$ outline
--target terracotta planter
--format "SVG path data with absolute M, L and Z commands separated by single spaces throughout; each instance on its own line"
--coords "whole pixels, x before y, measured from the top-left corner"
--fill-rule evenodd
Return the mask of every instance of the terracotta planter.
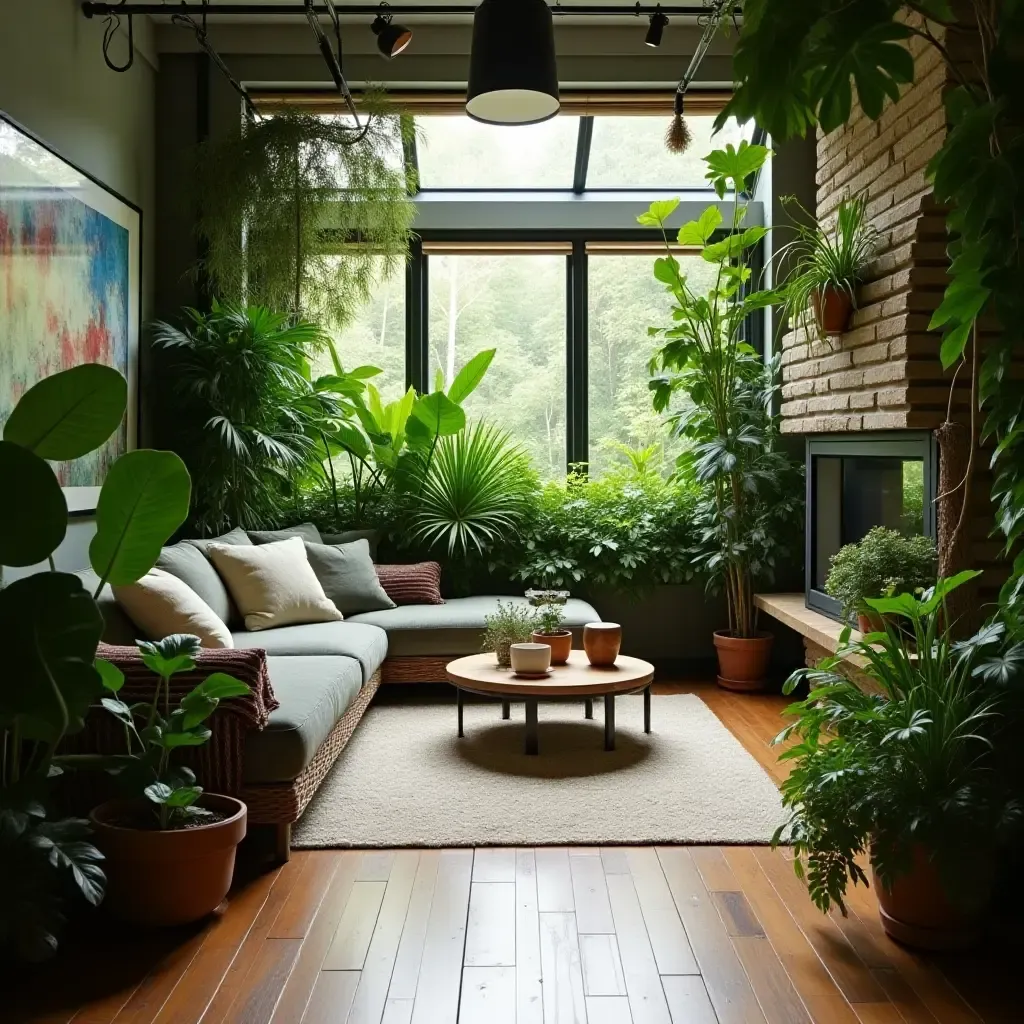
M 883 886 L 873 870 L 872 874 L 883 928 L 890 937 L 910 946 L 931 950 L 963 949 L 976 944 L 981 936 L 983 918 L 991 897 L 993 869 L 991 858 L 979 855 L 976 869 L 970 872 L 970 884 L 959 891 L 962 896 L 969 889 L 972 896 L 966 904 L 951 903 L 937 866 L 923 846 L 914 849 L 911 872 L 893 879 L 891 890 Z
M 231 887 L 237 846 L 246 834 L 247 808 L 241 801 L 224 795 L 206 794 L 199 800 L 202 807 L 226 814 L 228 818 L 213 824 L 165 832 L 125 827 L 116 823 L 142 806 L 142 801 L 116 800 L 99 805 L 90 815 L 95 834 L 95 843 L 105 856 L 104 869 L 109 879 L 104 907 L 117 917 L 133 923 L 151 926 L 170 926 L 196 921 L 213 911 L 223 900 Z
M 534 631 L 531 635 L 532 642 L 546 644 L 551 647 L 551 665 L 559 665 L 567 663 L 572 647 L 572 633 L 567 630 L 549 634 Z
M 878 632 L 883 631 L 885 628 L 882 616 L 875 612 L 864 613 L 862 612 L 857 615 L 858 629 L 861 633 Z
M 719 667 L 718 684 L 725 689 L 744 692 L 764 690 L 774 637 L 771 633 L 762 632 L 753 638 L 739 638 L 726 631 L 715 631 L 714 638 Z
M 851 297 L 847 290 L 828 285 L 812 293 L 812 305 L 818 325 L 825 334 L 831 336 L 843 334 L 848 328 L 853 306 Z
M 620 651 L 622 634 L 622 628 L 618 623 L 598 622 L 584 625 L 583 645 L 590 664 L 596 667 L 609 667 L 614 665 Z

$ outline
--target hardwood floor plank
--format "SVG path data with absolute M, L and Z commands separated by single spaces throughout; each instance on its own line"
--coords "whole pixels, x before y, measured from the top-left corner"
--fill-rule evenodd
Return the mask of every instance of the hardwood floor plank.
M 333 941 L 346 906 L 359 869 L 360 854 L 349 851 L 331 851 L 337 863 L 331 884 L 309 928 L 272 1019 L 272 1024 L 299 1024 L 316 985 L 324 960 Z
M 671 1018 L 659 975 L 657 962 L 650 941 L 632 875 L 607 875 L 607 883 L 633 1024 L 671 1024 Z
M 417 983 L 429 918 L 437 877 L 440 854 L 436 849 L 421 852 L 415 881 L 392 975 L 388 996 L 389 1001 L 412 1001 L 415 996 Z
M 410 1024 L 413 1010 L 413 999 L 392 999 L 388 998 L 381 1024 Z
M 386 889 L 386 883 L 379 881 L 357 881 L 352 887 L 348 903 L 340 921 L 333 941 L 323 963 L 322 970 L 362 971 Z
M 467 966 L 464 971 L 462 984 L 458 1024 L 516 1024 L 515 984 L 515 968 L 507 966 L 477 967 Z
M 535 851 L 538 898 L 538 908 L 541 913 L 573 913 L 575 909 L 572 881 L 567 849 L 559 847 L 538 847 Z
M 516 963 L 515 884 L 504 882 L 472 882 L 471 889 L 464 958 L 464 966 L 469 967 L 514 967 Z
M 740 889 L 720 847 L 705 847 L 695 846 L 689 848 L 691 856 L 705 887 L 709 892 L 722 891 L 734 891 Z
M 412 1020 L 413 1024 L 449 1024 L 457 1018 L 471 879 L 473 856 L 472 850 L 444 850 L 440 855 L 437 877 L 420 966 Z
M 726 858 L 742 886 L 781 962 L 814 1021 L 838 1024 L 856 1024 L 857 1017 L 785 905 L 762 872 L 753 848 L 731 848 L 725 851 Z
M 302 939 L 271 939 L 264 942 L 241 991 L 225 1017 L 226 1024 L 267 1024 L 271 1019 L 299 952 Z
M 588 934 L 579 936 L 584 982 L 584 991 L 587 996 L 627 996 L 624 978 L 617 940 L 615 934 Z
M 733 937 L 764 937 L 764 932 L 744 894 L 739 891 L 718 890 L 710 894 L 729 935 Z
M 614 928 L 601 856 L 570 856 L 569 860 L 577 924 L 578 934 L 610 934 L 614 932 Z
M 364 964 L 347 1024 L 380 1024 L 387 999 L 395 963 L 419 864 L 419 852 L 410 850 L 403 850 L 396 853 Z
M 381 851 L 367 851 L 362 854 L 360 868 L 357 881 L 364 882 L 387 882 L 396 856 L 396 851 L 383 850 Z
M 487 847 L 474 850 L 474 857 L 472 882 L 514 882 L 516 874 L 516 849 L 512 847 Z
M 301 1019 L 301 1024 L 344 1024 L 359 982 L 359 973 L 351 971 L 322 971 L 318 976 L 307 1007 Z
M 329 888 L 340 861 L 334 851 L 309 851 L 303 859 L 306 865 L 295 886 L 282 908 L 267 937 L 285 939 L 304 938 Z
M 632 1024 L 628 998 L 622 997 L 586 997 L 586 1005 L 588 1024 Z
M 660 847 L 657 851 L 673 900 L 686 928 L 708 994 L 721 1024 L 764 1024 L 764 1016 L 742 964 L 688 850 L 680 847 Z
M 539 917 L 537 902 L 536 865 L 534 849 L 517 849 L 516 854 L 516 992 L 517 1024 L 543 1024 L 542 966 L 540 944 Z
M 896 1007 L 906 1024 L 937 1024 L 936 1018 L 929 1010 L 905 978 L 896 969 L 875 969 L 872 973 L 885 992 L 889 1000 Z
M 601 852 L 601 857 L 606 875 L 617 874 L 626 874 L 630 873 L 625 847 L 602 847 Z
M 701 976 L 689 975 L 687 976 L 667 976 L 662 979 L 666 997 L 669 1006 L 673 1024 L 718 1024 L 718 1020 Z
M 699 973 L 696 961 L 656 852 L 652 847 L 630 848 L 627 855 L 636 892 L 660 974 L 682 975 Z
M 733 944 L 743 965 L 768 1024 L 812 1024 L 811 1019 L 784 967 L 770 943 L 762 932 L 761 936 L 747 935 L 737 935 L 733 937 Z
M 580 950 L 573 913 L 541 912 L 539 916 L 544 1016 L 544 1024 L 583 1024 L 587 1021 Z
M 853 1008 L 861 1024 L 905 1024 L 904 1019 L 894 1005 L 888 1001 L 884 1003 L 861 1003 L 853 1004 Z

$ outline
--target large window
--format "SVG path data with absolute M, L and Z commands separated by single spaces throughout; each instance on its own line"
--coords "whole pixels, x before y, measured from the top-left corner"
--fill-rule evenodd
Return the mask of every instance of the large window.
M 529 450 L 535 467 L 544 479 L 564 476 L 566 460 L 566 256 L 547 254 L 450 254 L 429 256 L 429 378 L 432 387 L 439 373 L 447 386 L 469 357 L 484 349 L 496 348 L 497 354 L 482 384 L 464 404 L 469 417 L 485 417 L 501 425 Z

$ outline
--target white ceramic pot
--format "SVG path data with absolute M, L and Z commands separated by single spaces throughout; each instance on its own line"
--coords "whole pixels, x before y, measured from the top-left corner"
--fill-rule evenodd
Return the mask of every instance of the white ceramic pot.
M 511 665 L 514 672 L 519 674 L 538 675 L 545 673 L 550 669 L 551 661 L 551 648 L 548 644 L 534 643 L 515 643 L 510 646 Z

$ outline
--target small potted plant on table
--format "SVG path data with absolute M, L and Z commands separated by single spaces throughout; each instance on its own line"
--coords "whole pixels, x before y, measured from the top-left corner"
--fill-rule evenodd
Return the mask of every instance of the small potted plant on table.
M 107 761 L 136 797 L 106 802 L 92 811 L 91 822 L 108 867 L 107 905 L 114 914 L 126 920 L 149 925 L 175 925 L 197 920 L 214 910 L 230 889 L 237 847 L 246 833 L 246 805 L 233 797 L 204 793 L 190 768 L 171 763 L 175 750 L 203 745 L 212 735 L 205 723 L 223 699 L 250 693 L 248 685 L 223 672 L 214 672 L 171 707 L 171 679 L 177 674 L 194 670 L 201 640 L 194 635 L 172 635 L 159 642 L 139 644 L 143 663 L 157 675 L 152 701 L 129 705 L 118 697 L 126 677 L 113 663 L 97 659 L 97 666 L 108 694 L 101 704 L 123 724 L 129 752 Z
M 920 597 L 909 594 L 866 601 L 886 625 L 867 642 L 845 629 L 838 652 L 813 670 L 801 669 L 786 682 L 787 694 L 805 677 L 811 685 L 809 697 L 786 710 L 797 718 L 775 741 L 796 737 L 800 742 L 781 756 L 793 763 L 781 794 L 791 816 L 772 841 L 792 844 L 796 874 L 806 877 L 811 898 L 824 913 L 834 904 L 845 914 L 844 896 L 849 882 L 869 884 L 860 859 L 867 853 L 885 930 L 899 941 L 931 950 L 973 943 L 990 898 L 997 847 L 1021 821 L 1021 809 L 1011 773 L 1001 769 L 999 758 L 1015 703 L 1024 645 L 1008 643 L 1002 622 L 992 622 L 967 641 L 954 643 L 944 599 L 979 573 L 969 571 L 939 582 Z M 880 692 L 864 692 L 839 672 L 843 658 L 857 654 Z
M 824 591 L 841 603 L 843 617 L 851 621 L 856 617 L 859 632 L 866 633 L 884 628 L 880 616 L 869 607 L 869 600 L 904 592 L 913 592 L 931 586 L 935 580 L 937 554 L 934 542 L 926 536 L 906 536 L 898 531 L 880 526 L 873 528 L 857 543 L 844 546 L 832 557 Z
M 537 615 L 530 607 L 510 602 L 506 604 L 499 601 L 495 612 L 485 617 L 486 627 L 483 644 L 483 652 L 494 651 L 498 666 L 507 668 L 511 666 L 510 648 L 513 644 L 529 642 L 533 631 L 537 624 Z
M 564 607 L 569 596 L 569 591 L 549 590 L 528 590 L 525 596 L 536 609 L 539 628 L 534 630 L 531 636 L 532 642 L 546 644 L 551 647 L 551 665 L 567 664 L 572 647 L 572 633 L 563 627 Z

